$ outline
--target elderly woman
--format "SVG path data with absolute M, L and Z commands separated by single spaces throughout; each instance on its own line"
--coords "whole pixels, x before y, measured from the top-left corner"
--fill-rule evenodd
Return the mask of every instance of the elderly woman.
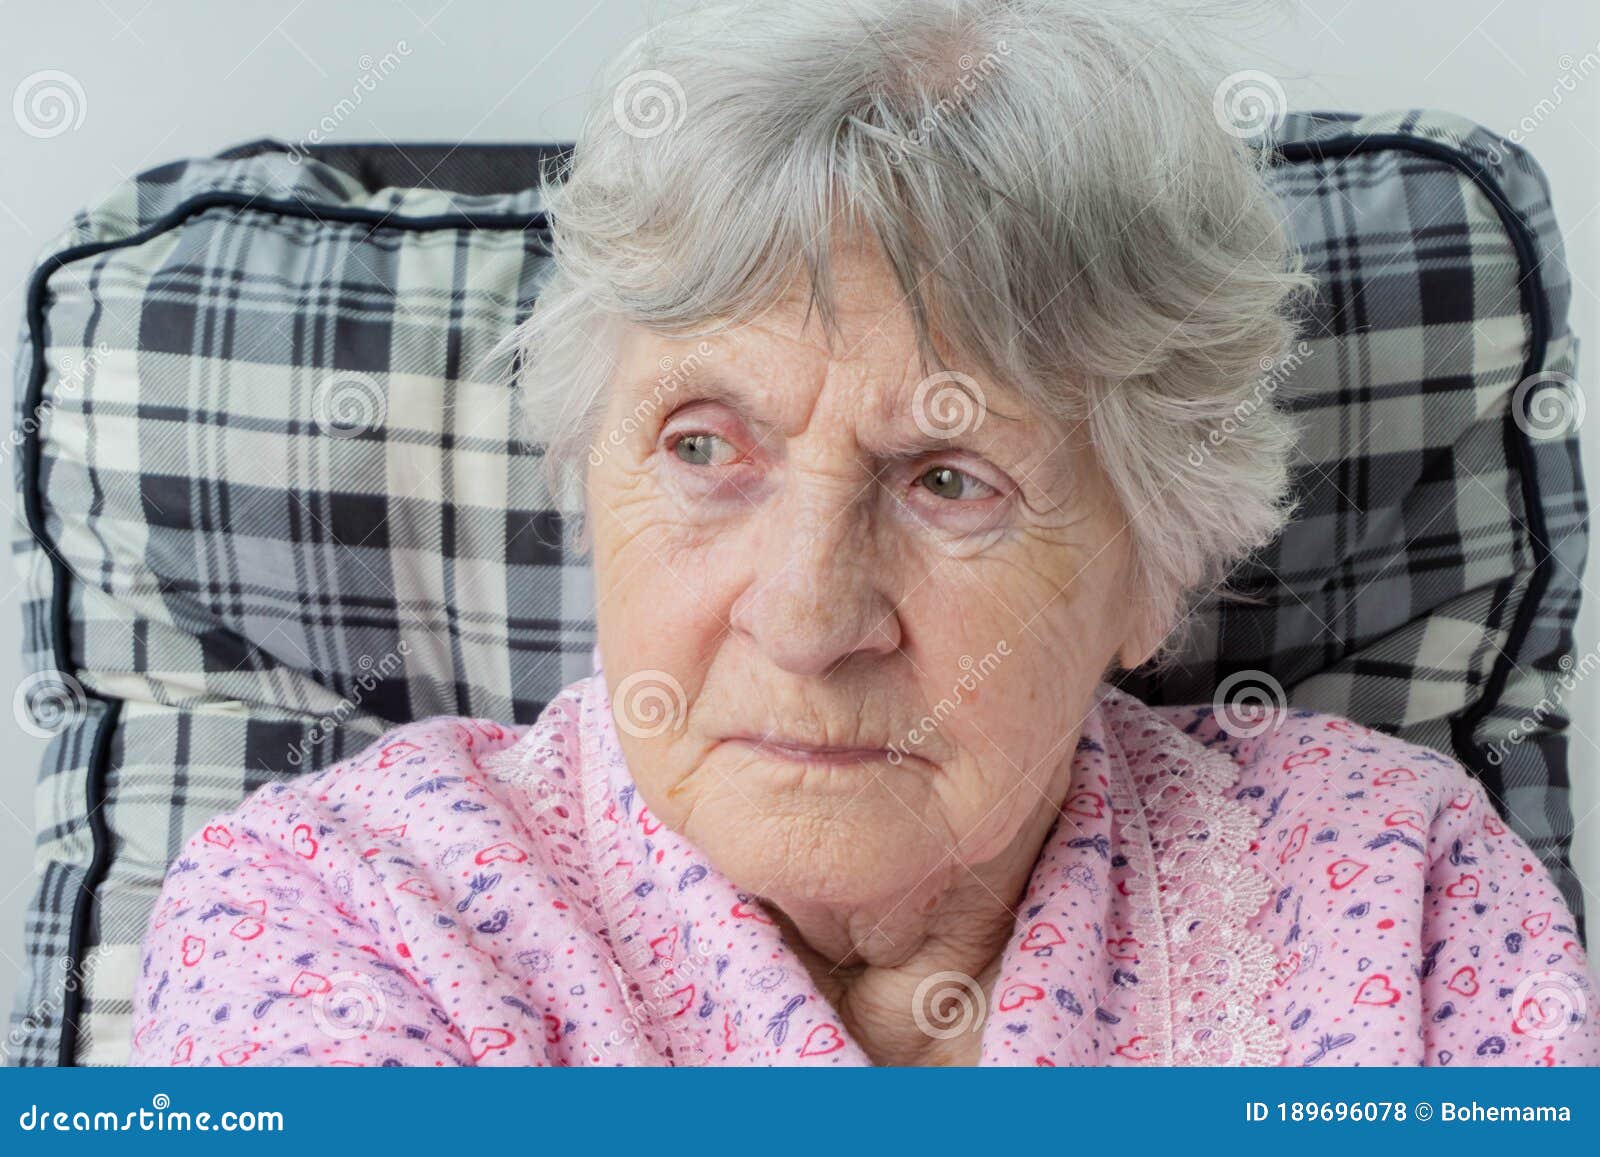
M 1289 298 L 1304 283 L 1251 153 L 1213 117 L 1210 67 L 1191 36 L 1110 3 L 778 1 L 698 10 L 651 33 L 621 60 L 560 181 L 546 186 L 555 232 L 553 270 L 517 342 L 525 407 L 592 555 L 598 587 L 598 665 L 526 728 L 441 716 L 397 727 L 357 757 L 301 781 L 268 786 L 196 834 L 170 871 L 145 942 L 135 1020 L 134 1059 L 151 1064 L 573 1065 L 1570 1064 L 1600 1061 L 1593 981 L 1570 916 L 1541 866 L 1463 769 L 1442 756 L 1325 714 L 1147 707 L 1106 680 L 1172 652 L 1187 608 L 1288 518 L 1286 466 L 1294 429 L 1260 397 L 1257 375 L 1293 339 Z

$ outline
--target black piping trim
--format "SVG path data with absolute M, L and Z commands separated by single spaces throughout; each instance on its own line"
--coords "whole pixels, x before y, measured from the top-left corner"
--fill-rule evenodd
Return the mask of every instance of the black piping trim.
M 45 319 L 49 277 L 64 266 L 117 249 L 138 246 L 212 208 L 228 207 L 317 221 L 367 225 L 372 229 L 424 232 L 445 229 L 478 229 L 523 232 L 549 229 L 545 212 L 497 214 L 452 213 L 408 218 L 384 210 L 255 197 L 241 192 L 217 191 L 187 199 L 147 227 L 125 237 L 71 246 L 42 260 L 29 281 L 25 308 L 31 351 L 31 365 L 23 413 L 37 413 L 47 377 Z M 109 870 L 113 844 L 104 813 L 112 745 L 124 700 L 98 695 L 89 697 L 106 704 L 86 771 L 86 806 L 93 851 L 70 918 L 68 960 L 81 979 L 64 993 L 58 1065 L 75 1066 L 83 1012 L 82 962 L 90 938 L 96 893 Z M 52 569 L 51 622 L 56 670 L 73 672 L 70 632 L 70 569 L 48 534 L 40 478 L 42 466 L 41 423 L 34 422 L 23 445 L 23 508 L 29 531 L 49 557 Z
M 1530 227 L 1508 200 L 1496 179 L 1467 151 L 1424 138 L 1395 133 L 1364 135 L 1351 134 L 1320 141 L 1290 142 L 1275 149 L 1276 156 L 1290 163 L 1315 162 L 1392 149 L 1411 152 L 1452 166 L 1470 178 L 1494 208 L 1511 239 L 1522 274 L 1519 284 L 1522 308 L 1530 320 L 1530 332 L 1521 381 L 1541 371 L 1546 358 L 1552 326 L 1548 302 L 1540 276 L 1537 241 Z M 1530 436 L 1519 429 L 1509 408 L 1503 427 L 1505 442 L 1517 463 L 1529 535 L 1535 559 L 1527 591 L 1508 634 L 1507 646 L 1499 652 L 1478 700 L 1449 717 L 1453 747 L 1459 760 L 1480 777 L 1497 778 L 1485 750 L 1472 738 L 1476 728 L 1499 703 L 1517 656 L 1524 646 L 1550 580 L 1553 563 Z
M 72 913 L 69 943 L 69 966 L 78 983 L 66 986 L 62 1007 L 62 1030 L 59 1043 L 58 1066 L 75 1066 L 77 1047 L 81 1035 L 86 969 L 82 953 L 86 952 L 93 915 L 93 897 L 109 869 L 113 844 L 105 816 L 106 782 L 111 742 L 116 733 L 124 700 L 110 698 L 96 733 L 87 776 L 88 819 L 92 841 L 92 857 Z

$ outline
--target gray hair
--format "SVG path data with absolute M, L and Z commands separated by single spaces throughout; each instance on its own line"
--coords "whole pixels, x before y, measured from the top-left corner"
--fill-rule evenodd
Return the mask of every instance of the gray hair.
M 501 347 L 515 351 L 522 420 L 544 450 L 558 508 L 581 519 L 583 466 L 594 450 L 623 323 L 681 337 L 705 336 L 752 319 L 808 275 L 812 304 L 831 337 L 837 327 L 828 253 L 834 219 L 877 240 L 902 289 L 926 364 L 943 365 L 929 337 L 934 331 L 977 372 L 1009 385 L 1046 415 L 1083 426 L 1127 519 L 1139 587 L 1159 662 L 1171 657 L 1191 606 L 1291 517 L 1287 462 L 1297 431 L 1261 384 L 1295 338 L 1290 296 L 1310 285 L 1264 178 L 1264 161 L 1221 116 L 1220 70 L 1205 43 L 1206 12 L 1130 0 L 756 0 L 702 5 L 652 28 L 614 61 L 571 155 L 539 176 L 553 228 L 553 259 L 530 318 Z

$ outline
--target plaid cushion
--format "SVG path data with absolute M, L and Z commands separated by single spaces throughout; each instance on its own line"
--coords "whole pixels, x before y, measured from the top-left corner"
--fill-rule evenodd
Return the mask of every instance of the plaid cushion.
M 13 1008 L 10 1059 L 21 1064 L 118 1063 L 126 1058 L 135 952 L 168 862 L 188 834 L 262 783 L 325 766 L 360 750 L 393 723 L 446 712 L 530 722 L 559 687 L 588 671 L 593 609 L 587 568 L 563 558 L 535 447 L 518 443 L 512 400 L 484 355 L 527 312 L 545 268 L 548 238 L 534 192 L 522 191 L 532 150 L 331 150 L 304 164 L 260 145 L 240 156 L 182 162 L 143 174 L 76 219 L 32 283 L 17 376 L 16 561 L 22 574 L 31 699 L 53 736 L 38 781 L 38 885 L 27 928 L 29 970 Z M 1137 672 L 1126 684 L 1152 702 L 1206 701 L 1241 673 L 1281 684 L 1292 703 L 1334 711 L 1449 752 L 1483 777 L 1513 824 L 1544 855 L 1572 903 L 1563 708 L 1551 701 L 1569 651 L 1586 535 L 1574 436 L 1526 436 L 1507 406 L 1517 384 L 1535 373 L 1571 373 L 1574 348 L 1565 326 L 1567 282 L 1543 177 L 1524 155 L 1469 123 L 1434 113 L 1365 118 L 1292 115 L 1275 136 L 1276 175 L 1293 228 L 1324 288 L 1307 312 L 1304 344 L 1274 372 L 1273 387 L 1309 420 L 1298 471 L 1305 517 L 1233 579 L 1257 604 L 1205 602 L 1189 659 L 1161 681 Z M 440 172 L 459 153 L 459 189 Z

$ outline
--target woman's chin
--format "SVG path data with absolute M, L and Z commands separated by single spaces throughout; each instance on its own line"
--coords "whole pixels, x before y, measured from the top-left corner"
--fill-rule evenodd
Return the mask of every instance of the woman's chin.
M 789 824 L 749 821 L 747 827 L 731 829 L 751 833 L 749 837 L 713 841 L 721 847 L 705 847 L 709 859 L 740 888 L 784 906 L 817 904 L 841 911 L 895 905 L 948 860 L 934 845 L 927 831 L 910 816 L 902 816 L 907 824 L 838 821 L 819 833 L 814 824 L 791 820 Z

